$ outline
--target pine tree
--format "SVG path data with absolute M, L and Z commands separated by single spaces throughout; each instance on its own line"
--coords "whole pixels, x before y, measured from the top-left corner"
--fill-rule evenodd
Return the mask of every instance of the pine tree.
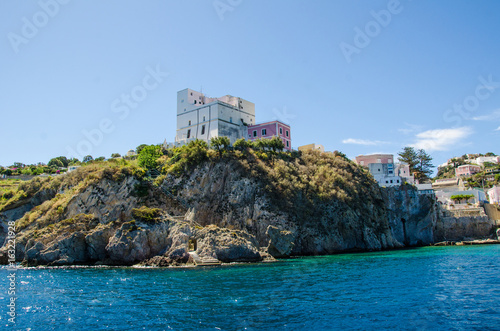
M 399 157 L 398 158 L 399 161 L 408 164 L 410 169 L 410 173 L 414 174 L 416 179 L 421 180 L 427 180 L 432 172 L 433 165 L 432 164 L 432 157 L 428 154 L 422 148 L 417 151 L 412 147 L 405 147 L 402 152 L 398 153 Z

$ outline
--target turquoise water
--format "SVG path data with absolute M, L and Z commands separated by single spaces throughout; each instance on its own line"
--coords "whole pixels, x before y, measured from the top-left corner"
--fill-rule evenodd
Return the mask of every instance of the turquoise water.
M 22 269 L 17 271 L 17 307 L 15 330 L 169 330 L 238 330 L 288 329 L 292 330 L 353 329 L 458 330 L 463 329 L 500 330 L 500 245 L 456 247 L 430 247 L 398 251 L 301 258 L 272 263 L 227 265 L 220 267 L 168 269 L 101 268 Z M 1 304 L 0 329 L 12 328 L 6 307 L 9 297 L 6 290 L 2 290 L 0 297 Z M 1 279 L 7 284 L 7 269 L 0 269 Z

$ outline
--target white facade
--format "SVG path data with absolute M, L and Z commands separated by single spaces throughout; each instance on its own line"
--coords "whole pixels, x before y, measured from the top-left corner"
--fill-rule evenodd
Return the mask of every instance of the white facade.
M 454 195 L 471 195 L 475 196 L 467 201 L 473 204 L 477 204 L 480 202 L 486 202 L 486 195 L 483 191 L 475 189 L 469 189 L 471 190 L 457 191 L 451 191 L 447 192 L 443 191 L 435 191 L 436 197 L 438 201 L 446 205 L 450 205 L 457 203 L 449 198 Z M 467 202 L 462 202 L 462 204 L 467 204 Z
M 432 187 L 432 184 L 415 184 L 418 190 L 418 194 L 422 195 L 423 194 L 435 194 L 435 193 Z
M 487 191 L 489 198 L 489 202 L 499 204 L 500 202 L 500 187 L 496 186 L 493 187 Z
M 80 167 L 81 166 L 75 165 L 71 165 L 73 166 L 68 166 L 67 171 L 67 172 L 71 172 L 74 171 Z
M 394 163 L 370 163 L 368 166 L 370 172 L 373 176 L 376 181 L 378 182 L 379 186 L 384 186 L 388 187 L 399 186 L 403 183 L 403 179 L 395 174 Z
M 228 136 L 232 144 L 238 139 L 247 135 L 247 125 L 255 125 L 255 106 L 253 103 L 240 98 L 228 95 L 218 98 L 211 98 L 207 97 L 202 93 L 189 89 L 185 89 L 177 92 L 177 132 L 175 141 L 176 145 L 181 145 L 193 140 L 198 139 L 203 140 L 209 143 L 211 138 L 221 136 Z
M 475 161 L 475 163 L 483 167 L 485 162 L 495 163 L 499 163 L 500 161 L 500 157 L 498 156 L 494 156 L 492 157 L 477 157 Z

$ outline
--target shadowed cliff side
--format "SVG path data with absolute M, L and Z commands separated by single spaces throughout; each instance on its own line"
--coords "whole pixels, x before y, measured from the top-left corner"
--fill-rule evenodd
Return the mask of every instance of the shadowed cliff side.
M 193 249 L 198 256 L 216 259 L 224 262 L 251 261 L 297 255 L 331 254 L 339 252 L 389 249 L 408 245 L 427 244 L 432 236 L 432 226 L 427 226 L 435 221 L 434 202 L 418 196 L 413 188 L 381 189 L 365 170 L 341 156 L 316 152 L 272 155 L 247 151 L 209 157 L 180 171 L 168 172 L 156 181 L 158 186 L 153 185 L 141 168 L 130 162 L 97 164 L 83 167 L 72 173 L 45 179 L 36 179 L 21 186 L 15 197 L 0 206 L 2 221 L 16 221 L 16 260 L 31 265 L 103 264 L 118 265 L 143 264 L 161 266 L 193 263 L 188 250 Z M 0 251 L 3 263 L 7 262 L 9 256 L 5 245 Z M 405 220 L 406 236 L 402 232 L 402 220 Z

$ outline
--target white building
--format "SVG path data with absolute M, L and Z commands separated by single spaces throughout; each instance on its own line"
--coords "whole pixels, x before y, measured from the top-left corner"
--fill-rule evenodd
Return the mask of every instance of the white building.
M 432 195 L 436 194 L 435 193 L 432 187 L 432 184 L 428 183 L 429 184 L 415 184 L 416 188 L 417 186 L 418 194 L 420 195 L 427 194 Z
M 74 165 L 70 165 L 72 166 L 68 166 L 67 171 L 67 172 L 71 172 L 76 170 L 77 169 L 81 167 L 82 166 Z
M 202 93 L 189 89 L 185 89 L 177 92 L 177 130 L 175 142 L 176 145 L 181 145 L 193 140 L 198 139 L 203 140 L 209 143 L 211 138 L 221 136 L 227 136 L 233 144 L 239 138 L 247 136 L 247 125 L 255 125 L 255 104 L 241 98 L 228 95 L 218 98 L 211 98 L 206 96 Z
M 466 205 L 469 203 L 474 204 L 478 204 L 481 202 L 486 202 L 486 195 L 483 191 L 475 189 L 469 189 L 471 190 L 455 191 L 447 191 L 449 192 L 441 191 L 435 191 L 436 196 L 437 200 L 445 205 L 453 205 L 457 206 L 457 203 L 451 199 L 451 196 L 458 195 L 473 195 L 473 198 L 470 198 L 467 202 L 463 201 L 458 205 Z
M 487 191 L 489 198 L 489 202 L 499 204 L 500 202 L 500 187 L 496 186 L 493 187 Z
M 483 157 L 478 157 L 475 159 L 475 163 L 483 167 L 485 162 L 493 163 L 497 164 L 500 163 L 500 156 L 485 157 L 485 156 Z
M 396 175 L 393 163 L 368 163 L 368 169 L 380 186 L 392 187 L 393 186 L 399 186 L 404 182 L 401 177 Z

